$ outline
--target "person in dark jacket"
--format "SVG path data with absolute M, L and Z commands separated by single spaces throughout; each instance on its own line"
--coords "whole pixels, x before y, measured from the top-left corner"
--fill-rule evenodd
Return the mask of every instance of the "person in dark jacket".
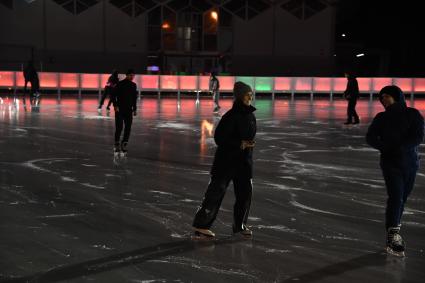
M 106 98 L 108 95 L 110 98 L 107 106 L 106 108 L 108 112 L 110 110 L 110 106 L 112 103 L 112 93 L 119 81 L 118 75 L 118 71 L 114 70 L 112 74 L 109 77 L 103 93 L 98 107 L 98 111 L 100 112 Z
M 216 76 L 216 73 L 212 71 L 209 84 L 209 89 L 213 96 L 214 106 L 214 108 L 213 112 L 218 112 L 221 107 L 219 105 L 219 100 L 220 92 L 219 94 L 220 85 L 219 81 Z
M 33 64 L 33 60 L 30 60 L 27 65 L 23 71 L 24 78 L 25 82 L 24 87 L 24 100 L 25 98 L 25 94 L 27 90 L 28 83 L 32 84 L 31 85 L 31 91 L 29 96 L 30 98 L 31 99 L 39 95 L 39 80 L 37 72 Z
M 253 160 L 253 148 L 255 144 L 254 140 L 256 133 L 256 119 L 253 112 L 256 110 L 251 104 L 252 100 L 252 90 L 250 86 L 241 82 L 235 82 L 233 91 L 235 100 L 232 108 L 224 114 L 215 131 L 214 137 L 217 147 L 211 171 L 211 179 L 204 197 L 203 201 L 196 214 L 193 223 L 194 231 L 196 236 L 214 237 L 215 235 L 210 229 L 217 215 L 230 180 L 233 183 L 236 200 L 234 206 L 233 229 L 233 233 L 245 236 L 251 236 L 252 232 L 246 225 L 250 208 L 252 192 Z
M 344 96 L 348 102 L 347 109 L 347 120 L 344 124 L 346 125 L 351 124 L 357 124 L 361 121 L 360 120 L 355 108 L 359 97 L 359 90 L 358 83 L 356 77 L 351 73 L 347 72 L 346 71 L 345 76 L 347 79 L 347 84 L 346 89 L 344 92 Z M 354 117 L 354 122 L 353 120 Z
M 387 233 L 387 252 L 398 255 L 404 255 L 405 246 L 400 234 L 401 220 L 405 204 L 409 195 L 413 190 L 416 175 L 419 165 L 418 146 L 422 143 L 424 136 L 424 119 L 418 110 L 406 106 L 405 100 L 402 90 L 396 86 L 392 85 L 382 88 L 379 94 L 379 99 L 385 108 L 385 112 L 378 113 L 369 127 L 366 137 L 367 143 L 374 148 L 379 150 L 381 154 L 380 159 L 380 164 L 385 182 L 388 196 L 386 210 L 386 215 L 385 226 Z
M 126 78 L 118 83 L 114 90 L 112 94 L 113 105 L 115 110 L 115 122 L 116 126 L 114 151 L 117 152 L 122 151 L 120 152 L 127 153 L 127 146 L 131 130 L 132 123 L 133 119 L 133 115 L 135 116 L 137 112 L 137 86 L 133 81 L 135 76 L 134 71 L 131 69 L 126 72 Z M 120 144 L 121 133 L 123 128 L 124 123 L 124 135 L 122 140 Z

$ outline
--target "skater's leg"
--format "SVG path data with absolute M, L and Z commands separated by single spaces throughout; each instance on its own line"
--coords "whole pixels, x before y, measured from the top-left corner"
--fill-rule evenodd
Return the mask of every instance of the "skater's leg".
M 359 121 L 359 117 L 356 111 L 356 106 L 357 102 L 355 99 L 352 104 L 352 115 L 354 118 L 354 123 L 359 123 L 360 119 Z
M 212 225 L 216 217 L 220 207 L 227 188 L 230 182 L 231 178 L 222 176 L 216 176 L 212 175 L 211 179 L 204 197 L 203 201 L 196 214 L 193 223 L 193 227 L 198 228 L 205 229 L 209 229 Z
M 347 123 L 352 123 L 353 113 L 353 101 L 351 100 L 348 101 L 347 112 Z
M 399 223 L 401 223 L 402 213 L 403 215 L 404 210 L 404 206 L 406 202 L 408 197 L 412 191 L 413 189 L 416 177 L 417 169 L 415 168 L 408 168 L 405 173 L 404 181 L 404 185 L 403 196 L 402 198 L 403 200 L 400 211 L 399 218 Z
M 382 168 L 388 196 L 386 210 L 386 221 L 385 223 L 387 231 L 391 227 L 398 227 L 400 224 L 400 216 L 402 213 L 403 205 L 404 189 L 404 185 L 403 174 L 399 168 L 389 167 Z
M 120 112 L 115 112 L 115 124 L 116 128 L 115 133 L 115 144 L 119 144 L 120 140 L 121 132 L 122 132 L 123 126 L 124 121 Z
M 234 215 L 233 232 L 236 233 L 246 230 L 246 225 L 249 213 L 251 203 L 253 187 L 252 186 L 252 180 L 243 176 L 240 176 L 233 179 L 234 189 L 236 199 L 234 206 Z
M 123 143 L 126 142 L 128 142 L 131 132 L 131 130 L 133 119 L 132 113 L 130 112 L 131 113 L 126 113 L 124 116 L 124 126 L 125 124 L 124 130 Z
M 102 94 L 99 104 L 98 108 L 101 109 L 104 103 L 105 99 L 107 95 L 108 90 L 107 89 L 106 87 L 104 91 Z

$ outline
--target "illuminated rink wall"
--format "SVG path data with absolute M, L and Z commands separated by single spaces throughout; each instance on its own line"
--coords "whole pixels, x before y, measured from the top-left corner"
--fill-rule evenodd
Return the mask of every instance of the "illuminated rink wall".
M 313 97 L 313 93 L 320 93 L 329 94 L 330 98 L 334 94 L 339 94 L 344 92 L 347 82 L 346 78 L 316 77 L 257 77 L 235 76 L 218 76 L 220 83 L 220 92 L 224 93 L 228 92 L 232 92 L 234 82 L 241 81 L 250 85 L 253 89 L 255 93 L 270 93 L 274 96 L 280 93 L 288 93 L 293 95 L 297 93 L 308 93 Z M 161 92 L 176 92 L 179 98 L 181 92 L 196 92 L 196 93 L 208 91 L 209 83 L 209 76 L 186 76 L 156 75 L 136 75 L 135 82 L 138 86 L 139 93 L 144 92 L 158 92 L 158 96 Z M 39 72 L 40 84 L 41 89 L 57 90 L 58 94 L 63 90 L 76 90 L 80 94 L 85 91 L 96 91 L 101 92 L 106 84 L 109 74 L 62 73 L 43 72 Z M 425 93 L 425 78 L 357 78 L 361 93 L 371 94 L 379 92 L 382 87 L 393 84 L 397 85 L 407 94 L 411 95 Z M 0 88 L 9 88 L 15 90 L 24 88 L 24 80 L 22 72 L 6 71 L 0 71 Z

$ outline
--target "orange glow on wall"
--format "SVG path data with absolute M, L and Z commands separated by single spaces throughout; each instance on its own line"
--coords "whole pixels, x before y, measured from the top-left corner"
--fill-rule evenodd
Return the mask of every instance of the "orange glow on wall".
M 274 79 L 274 89 L 277 91 L 287 92 L 291 91 L 291 81 L 292 79 L 288 77 L 277 77 L 275 78 Z
M 197 77 L 195 76 L 181 76 L 179 77 L 180 83 L 180 90 L 196 90 L 197 88 Z
M 142 75 L 141 78 L 141 89 L 151 90 L 155 90 L 159 88 L 159 76 L 155 75 Z
M 14 85 L 14 72 L 8 72 L 4 71 L 6 72 L 0 72 L 0 86 L 3 87 L 13 87 Z
M 308 92 L 312 91 L 312 78 L 310 77 L 296 77 L 298 78 L 294 78 L 294 88 L 295 92 Z
M 403 92 L 408 93 L 412 92 L 413 91 L 413 87 L 412 82 L 413 84 L 413 79 L 409 78 L 394 78 L 393 80 L 393 84 L 396 85 L 401 88 Z
M 235 83 L 235 79 L 234 77 L 226 76 L 217 76 L 218 79 L 220 84 L 220 90 L 223 91 L 233 91 L 234 81 Z
M 373 90 L 374 92 L 378 92 L 384 87 L 388 85 L 392 85 L 392 79 L 390 78 L 373 78 L 372 81 L 373 86 Z
M 218 13 L 215 11 L 211 11 L 210 15 L 213 20 L 218 21 Z
M 169 29 L 171 27 L 169 23 L 168 22 L 164 22 L 162 25 L 162 28 L 165 29 Z
M 415 78 L 414 81 L 414 91 L 417 92 L 425 92 L 425 78 Z
M 57 88 L 59 87 L 58 82 L 58 73 L 40 72 L 39 74 L 38 72 L 40 83 L 40 87 L 43 88 Z M 66 73 L 61 73 L 64 74 Z
M 161 76 L 161 89 L 166 90 L 178 90 L 178 76 Z
M 74 73 L 60 73 L 60 82 L 59 84 L 61 88 L 72 88 L 74 89 L 79 87 L 78 74 Z
M 81 74 L 81 87 L 87 89 L 99 89 L 99 75 L 97 74 Z
M 209 85 L 210 77 L 208 76 L 200 76 L 199 79 L 199 86 L 200 90 L 205 91 L 209 91 Z
M 313 91 L 316 92 L 331 92 L 332 80 L 332 78 L 313 78 Z

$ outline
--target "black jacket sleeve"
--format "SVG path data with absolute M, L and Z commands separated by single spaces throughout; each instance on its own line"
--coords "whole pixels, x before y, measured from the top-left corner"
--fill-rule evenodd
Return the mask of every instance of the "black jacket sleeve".
M 241 143 L 240 139 L 236 137 L 237 132 L 237 127 L 235 118 L 230 116 L 224 116 L 220 121 L 216 129 L 215 130 L 214 139 L 217 145 L 221 147 L 228 148 L 240 148 Z
M 136 112 L 137 110 L 137 97 L 138 93 L 137 92 L 137 88 L 136 84 L 133 83 L 132 88 L 132 108 L 133 112 Z
M 420 145 L 423 141 L 424 137 L 424 119 L 423 117 L 418 110 L 411 108 L 410 110 L 409 108 L 410 123 L 407 137 L 403 143 L 403 146 L 411 147 L 415 147 Z
M 383 120 L 382 122 L 383 117 L 383 113 L 378 113 L 372 122 L 368 129 L 366 136 L 366 142 L 372 147 L 381 151 L 382 152 L 384 148 L 384 143 L 383 143 L 381 134 L 382 126 Z

